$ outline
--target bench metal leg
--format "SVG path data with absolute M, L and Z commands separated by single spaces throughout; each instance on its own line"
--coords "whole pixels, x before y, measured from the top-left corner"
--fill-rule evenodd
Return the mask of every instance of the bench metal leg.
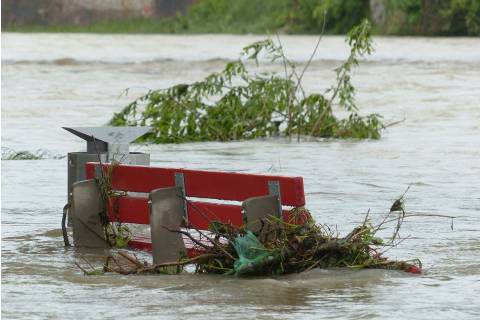
M 95 181 L 93 179 L 76 182 L 72 186 L 72 200 L 70 212 L 72 215 L 72 221 L 74 245 L 78 247 L 101 248 L 105 248 L 109 247 L 108 243 L 106 242 L 104 230 L 100 218 L 100 213 L 103 207 L 102 201 L 98 187 Z
M 178 261 L 186 251 L 183 239 L 180 233 L 172 232 L 168 230 L 180 230 L 184 220 L 184 211 L 185 213 L 183 192 L 181 187 L 172 187 L 157 189 L 152 191 L 149 196 L 150 214 L 150 222 L 153 260 L 155 264 Z
M 253 197 L 245 200 L 242 204 L 242 210 L 244 217 L 244 221 L 246 224 L 248 229 L 254 232 L 260 231 L 262 224 L 260 220 L 265 218 L 269 216 L 278 216 L 278 212 L 282 209 L 279 206 L 278 197 L 274 195 L 269 195 L 267 196 Z

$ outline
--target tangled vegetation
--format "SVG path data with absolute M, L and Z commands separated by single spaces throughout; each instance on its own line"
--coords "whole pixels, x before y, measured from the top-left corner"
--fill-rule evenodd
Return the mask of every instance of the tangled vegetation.
M 259 138 L 280 135 L 288 137 L 306 135 L 317 137 L 336 138 L 379 139 L 382 123 L 378 114 L 371 114 L 364 117 L 359 115 L 355 99 L 355 89 L 351 81 L 352 69 L 357 66 L 361 57 L 373 51 L 369 22 L 366 20 L 348 32 L 347 41 L 350 46 L 350 53 L 346 61 L 336 69 L 336 83 L 325 92 L 307 95 L 302 86 L 302 78 L 311 61 L 302 70 L 298 71 L 295 64 L 285 56 L 280 40 L 276 44 L 272 39 L 256 42 L 244 48 L 241 58 L 227 64 L 223 71 L 210 74 L 204 80 L 190 84 L 180 84 L 167 89 L 153 90 L 131 103 L 111 119 L 110 124 L 116 126 L 150 126 L 154 129 L 144 136 L 145 140 L 157 143 L 177 143 L 191 141 L 222 141 Z M 274 73 L 260 74 L 251 74 L 247 67 L 247 61 L 254 61 L 258 66 L 260 54 L 272 62 L 279 61 L 284 65 L 284 75 L 279 75 Z M 337 118 L 334 113 L 335 104 L 350 114 L 344 119 Z
M 103 228 L 106 241 L 110 247 L 119 248 L 125 248 L 128 246 L 128 242 L 132 239 L 132 234 L 129 228 L 121 222 L 121 221 L 118 217 L 118 199 L 127 194 L 125 191 L 114 190 L 112 187 L 112 175 L 115 168 L 119 165 L 118 161 L 113 160 L 107 170 L 100 170 L 101 176 L 95 179 L 98 186 L 103 204 L 102 209 L 99 213 L 101 223 Z M 116 218 L 114 223 L 111 221 L 109 213 Z M 100 165 L 103 167 L 100 155 L 97 152 Z
M 244 226 L 239 228 L 232 225 L 214 221 L 210 223 L 211 236 L 205 237 L 207 241 L 201 242 L 192 235 L 200 230 L 170 231 L 183 233 L 197 244 L 194 250 L 200 253 L 192 258 L 185 257 L 177 261 L 156 265 L 140 261 L 136 256 L 123 251 L 118 251 L 107 258 L 103 271 L 124 274 L 169 274 L 182 272 L 187 265 L 194 265 L 196 274 L 219 274 L 241 276 L 269 276 L 304 272 L 317 268 L 327 269 L 331 268 L 382 269 L 399 270 L 412 273 L 421 273 L 421 262 L 416 259 L 409 261 L 396 261 L 387 259 L 383 253 L 400 242 L 399 230 L 404 218 L 408 217 L 404 209 L 402 197 L 396 201 L 380 224 L 374 226 L 367 216 L 362 224 L 343 237 L 327 225 L 316 223 L 307 210 L 302 208 L 295 209 L 291 212 L 290 220 L 286 221 L 270 216 L 261 220 L 261 228 L 254 232 Z M 386 241 L 376 235 L 378 231 L 391 222 L 395 222 L 392 237 Z M 304 222 L 299 224 L 292 222 L 299 220 Z

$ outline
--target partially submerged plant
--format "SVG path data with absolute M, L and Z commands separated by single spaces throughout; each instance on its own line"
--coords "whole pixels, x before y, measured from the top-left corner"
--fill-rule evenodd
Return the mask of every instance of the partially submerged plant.
M 323 94 L 318 93 L 307 95 L 302 86 L 302 77 L 309 66 L 314 53 L 300 74 L 296 71 L 296 65 L 286 57 L 279 39 L 276 44 L 272 39 L 256 42 L 244 48 L 241 58 L 227 64 L 223 71 L 210 74 L 204 80 L 190 84 L 181 84 L 165 89 L 153 90 L 132 102 L 110 120 L 110 124 L 116 126 L 150 126 L 154 129 L 142 139 L 156 143 L 176 143 L 192 141 L 223 141 L 260 138 L 278 135 L 291 136 L 309 135 L 314 137 L 337 138 L 378 139 L 383 126 L 379 115 L 360 116 L 354 99 L 355 89 L 351 82 L 351 74 L 353 67 L 357 66 L 361 57 L 373 51 L 369 22 L 365 20 L 347 34 L 347 41 L 350 47 L 350 53 L 346 61 L 336 69 L 336 83 Z M 253 74 L 248 71 L 247 61 L 254 61 L 259 65 L 259 54 L 271 62 L 282 61 L 285 73 L 281 76 L 274 73 Z M 350 114 L 345 119 L 338 119 L 333 112 L 335 104 Z
M 2 155 L 1 160 L 33 160 L 56 159 L 60 159 L 65 158 L 65 156 L 57 155 L 53 154 L 48 151 L 40 149 L 32 152 L 25 150 L 18 151 L 11 149 L 7 147 L 2 147 Z

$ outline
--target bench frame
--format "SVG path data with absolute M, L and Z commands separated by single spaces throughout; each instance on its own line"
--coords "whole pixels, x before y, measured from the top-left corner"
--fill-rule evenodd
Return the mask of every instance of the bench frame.
M 305 206 L 305 199 L 303 187 L 303 178 L 272 175 L 267 175 L 155 167 L 117 164 L 110 168 L 111 164 L 87 163 L 85 167 L 87 182 L 102 176 L 101 167 L 105 176 L 111 168 L 111 189 L 126 192 L 125 196 L 115 197 L 107 204 L 107 211 L 111 222 L 118 221 L 137 224 L 150 225 L 151 233 L 151 243 L 149 238 L 136 237 L 128 243 L 134 249 L 152 250 L 155 263 L 174 261 L 185 250 L 190 257 L 199 254 L 190 246 L 185 247 L 180 234 L 171 232 L 166 229 L 194 228 L 200 230 L 207 230 L 210 222 L 216 220 L 239 227 L 247 223 L 249 229 L 256 230 L 260 219 L 268 215 L 273 215 L 293 223 L 300 224 L 304 221 L 291 221 L 290 210 L 285 207 L 296 208 Z M 73 204 L 78 203 L 75 199 L 80 197 L 80 190 L 85 187 L 84 181 L 73 185 Z M 84 213 L 73 205 L 73 215 L 92 217 L 92 213 Z M 241 205 L 226 203 L 219 203 L 218 201 L 241 201 Z M 90 183 L 88 188 L 96 188 Z

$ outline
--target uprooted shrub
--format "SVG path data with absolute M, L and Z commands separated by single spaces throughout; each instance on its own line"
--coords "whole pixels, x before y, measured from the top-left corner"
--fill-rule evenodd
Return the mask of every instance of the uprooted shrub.
M 302 70 L 297 71 L 296 65 L 285 56 L 280 40 L 275 43 L 272 39 L 256 42 L 244 48 L 240 58 L 227 64 L 223 71 L 210 74 L 204 80 L 190 84 L 180 84 L 166 89 L 152 90 L 128 105 L 111 119 L 110 124 L 116 126 L 150 126 L 154 129 L 142 139 L 156 143 L 177 143 L 193 141 L 223 141 L 260 138 L 279 135 L 288 137 L 312 136 L 316 137 L 335 138 L 379 139 L 383 126 L 379 115 L 375 114 L 360 116 L 354 99 L 355 90 L 350 77 L 353 67 L 357 66 L 361 57 L 373 51 L 369 22 L 365 20 L 348 33 L 346 40 L 350 47 L 350 55 L 336 70 L 336 83 L 323 93 L 306 94 L 302 86 L 302 79 L 315 53 Z M 274 73 L 258 74 L 251 74 L 247 67 L 247 61 L 254 61 L 259 64 L 259 54 L 272 62 L 278 61 L 283 63 L 285 73 L 282 76 Z M 340 120 L 334 113 L 334 105 L 348 112 L 348 116 Z

